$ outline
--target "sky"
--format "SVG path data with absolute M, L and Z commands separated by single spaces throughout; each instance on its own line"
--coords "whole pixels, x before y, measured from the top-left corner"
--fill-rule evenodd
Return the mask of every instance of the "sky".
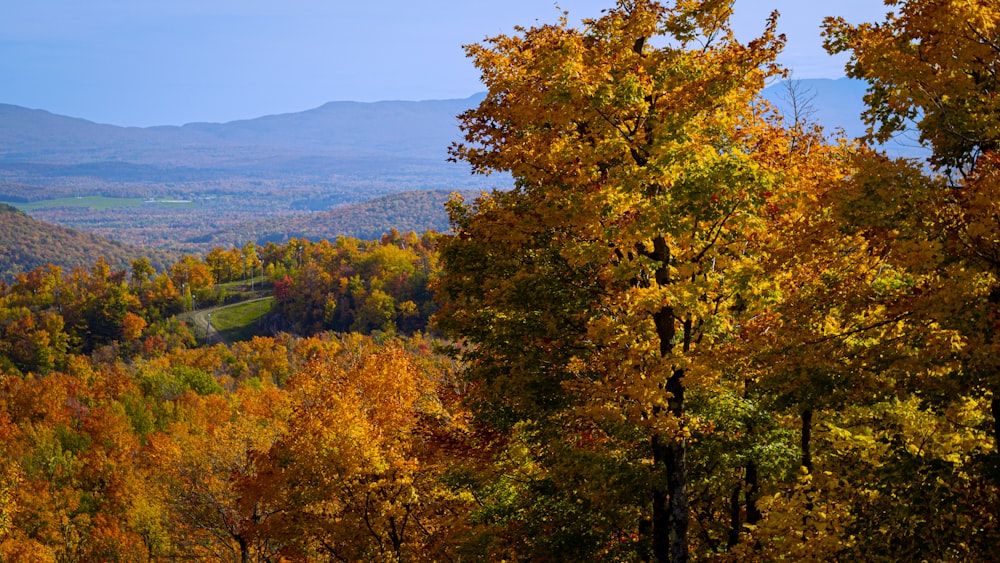
M 597 15 L 614 0 L 559 0 L 512 0 L 0 0 L 0 102 L 122 126 L 178 125 L 198 121 L 221 122 L 310 109 L 331 101 L 423 100 L 466 98 L 485 89 L 462 46 L 524 26 L 555 22 L 564 9 L 573 23 Z M 821 47 L 820 24 L 825 15 L 843 16 L 852 23 L 880 20 L 887 10 L 880 0 L 841 0 L 829 3 L 804 0 L 735 0 L 733 29 L 742 40 L 758 35 L 772 9 L 780 11 L 779 32 L 787 35 L 787 45 L 779 60 L 797 78 L 842 78 L 845 59 L 828 56 Z

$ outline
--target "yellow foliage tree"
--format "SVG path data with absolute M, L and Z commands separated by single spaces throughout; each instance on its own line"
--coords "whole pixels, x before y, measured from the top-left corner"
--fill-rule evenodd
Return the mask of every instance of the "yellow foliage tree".
M 467 48 L 489 89 L 485 101 L 461 117 L 467 143 L 454 146 L 452 155 L 470 163 L 477 172 L 509 171 L 517 182 L 515 190 L 484 197 L 468 208 L 457 201 L 450 207 L 457 235 L 440 243 L 445 273 L 437 288 L 444 302 L 438 325 L 466 344 L 456 351 L 468 362 L 482 421 L 502 432 L 514 431 L 539 451 L 532 473 L 558 492 L 537 510 L 539 522 L 556 521 L 570 531 L 581 514 L 572 506 L 594 503 L 586 542 L 577 542 L 574 558 L 620 549 L 660 561 L 687 561 L 690 553 L 687 457 L 691 438 L 701 430 L 701 422 L 687 410 L 689 397 L 718 392 L 722 370 L 720 350 L 738 337 L 740 326 L 773 297 L 775 288 L 761 267 L 767 251 L 770 216 L 793 188 L 783 177 L 787 163 L 773 154 L 779 127 L 767 121 L 756 98 L 766 79 L 779 73 L 772 61 L 781 46 L 772 21 L 761 37 L 743 46 L 728 29 L 729 2 L 680 2 L 671 7 L 642 0 L 624 1 L 578 31 L 564 22 L 522 30 Z M 574 441 L 579 432 L 587 447 L 567 446 L 581 460 L 588 448 L 617 460 L 618 469 L 580 463 L 576 469 L 552 443 Z M 645 483 L 646 490 L 626 499 L 596 492 L 591 484 L 616 478 Z M 552 541 L 550 557 L 566 547 Z

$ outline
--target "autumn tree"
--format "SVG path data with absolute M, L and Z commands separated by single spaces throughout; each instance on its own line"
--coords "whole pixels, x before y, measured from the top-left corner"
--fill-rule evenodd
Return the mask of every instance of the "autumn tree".
M 168 514 L 175 527 L 169 534 L 173 548 L 180 556 L 221 561 L 258 562 L 269 561 L 280 546 L 267 537 L 257 534 L 255 529 L 271 516 L 267 509 L 255 503 L 242 504 L 239 485 L 242 481 L 253 477 L 257 471 L 253 456 L 255 452 L 266 450 L 282 431 L 286 418 L 286 397 L 274 388 L 270 387 L 260 391 L 242 388 L 228 397 L 187 393 L 178 397 L 177 407 L 183 410 L 186 419 L 170 425 L 165 433 L 150 436 L 148 485 L 162 492 Z
M 236 248 L 226 249 L 219 247 L 215 247 L 205 256 L 205 261 L 215 279 L 221 282 L 233 281 L 238 279 L 241 268 L 242 259 L 240 254 L 240 250 Z
M 765 280 L 755 277 L 768 201 L 780 187 L 776 169 L 758 155 L 769 131 L 753 102 L 766 79 L 778 72 L 771 61 L 782 44 L 771 23 L 762 36 L 746 46 L 736 41 L 728 26 L 728 2 L 682 2 L 672 7 L 642 0 L 621 2 L 580 31 L 562 22 L 524 30 L 467 48 L 489 90 L 481 105 L 460 117 L 467 141 L 452 148 L 453 157 L 470 162 L 477 173 L 510 172 L 516 180 L 515 190 L 479 199 L 472 208 L 454 202 L 450 211 L 457 235 L 442 242 L 441 328 L 468 344 L 457 351 L 468 363 L 480 420 L 503 432 L 514 432 L 537 452 L 532 463 L 549 471 L 545 486 L 576 488 L 551 495 L 552 511 L 538 517 L 568 525 L 572 519 L 588 518 L 590 546 L 578 543 L 574 557 L 593 557 L 639 533 L 640 543 L 626 549 L 658 561 L 689 559 L 688 446 L 697 421 L 688 411 L 688 396 L 709 390 L 717 382 L 712 349 L 732 338 L 740 317 L 770 290 Z M 608 496 L 583 483 L 615 480 L 643 483 L 644 492 L 630 498 Z M 558 458 L 560 450 L 581 455 L 585 449 L 606 457 L 602 468 Z M 580 448 L 569 447 L 566 434 L 587 436 Z M 589 517 L 569 508 L 574 503 L 591 504 Z M 551 558 L 563 548 L 551 543 Z
M 1000 514 L 1000 474 L 996 471 L 1000 439 L 1000 365 L 996 361 L 1000 335 L 997 331 L 1000 266 L 996 220 L 1000 181 L 997 152 L 1000 126 L 997 71 L 1000 60 L 1000 6 L 988 0 L 969 1 L 887 0 L 886 5 L 893 10 L 880 22 L 852 25 L 841 19 L 827 19 L 825 35 L 829 51 L 849 53 L 848 75 L 868 82 L 866 118 L 870 139 L 883 141 L 908 128 L 917 129 L 921 142 L 931 148 L 930 174 L 908 173 L 909 181 L 883 182 L 880 189 L 881 201 L 900 202 L 915 199 L 925 204 L 919 209 L 893 215 L 893 220 L 881 223 L 887 232 L 919 231 L 906 246 L 934 250 L 924 253 L 925 262 L 916 268 L 937 279 L 916 294 L 919 315 L 927 322 L 954 333 L 952 350 L 929 349 L 924 370 L 912 370 L 903 383 L 922 400 L 921 417 L 945 416 L 939 430 L 919 455 L 900 447 L 894 467 L 934 476 L 935 489 L 906 487 L 907 478 L 894 475 L 895 489 L 888 487 L 898 504 L 934 506 L 924 495 L 943 488 L 952 508 L 946 514 L 922 513 L 925 524 L 900 530 L 871 522 L 869 530 L 878 530 L 886 554 L 899 555 L 898 545 L 912 546 L 914 558 L 989 558 L 997 537 Z M 873 518 L 888 512 L 883 505 L 868 512 Z M 958 519 L 966 523 L 959 527 L 944 522 Z M 932 444 L 949 444 L 936 451 Z
M 123 321 L 129 312 L 137 313 L 141 308 L 141 302 L 130 289 L 124 270 L 113 271 L 102 257 L 89 270 L 82 268 L 76 268 L 60 287 L 60 299 L 62 315 L 69 330 L 75 332 L 81 343 L 82 350 L 87 352 L 121 338 Z
M 256 245 L 253 241 L 248 241 L 241 250 L 244 274 L 244 280 L 245 282 L 249 273 L 251 291 L 254 286 L 254 273 L 255 269 L 261 267 L 262 263 Z
M 209 289 L 217 282 L 213 275 L 211 269 L 207 264 L 192 256 L 185 256 L 181 260 L 170 267 L 170 277 L 176 287 L 186 287 L 193 293 Z
M 997 128 L 997 114 L 999 110 L 997 66 L 1000 55 L 999 7 L 990 0 L 957 1 L 907 0 L 886 0 L 885 4 L 894 10 L 881 22 L 850 25 L 842 18 L 828 18 L 825 30 L 827 49 L 834 53 L 849 52 L 851 57 L 846 68 L 848 76 L 868 81 L 865 118 L 872 139 L 884 141 L 914 124 L 922 141 L 933 148 L 931 163 L 938 169 L 963 175 L 974 172 L 981 158 L 997 150 L 1000 134 Z
M 451 529 L 460 526 L 472 498 L 448 488 L 444 478 L 452 462 L 438 438 L 452 436 L 461 420 L 455 403 L 445 393 L 452 374 L 419 360 L 419 355 L 405 351 L 397 341 L 376 347 L 369 338 L 348 334 L 332 356 L 318 356 L 287 382 L 292 409 L 288 430 L 268 449 L 260 451 L 255 459 L 257 474 L 244 482 L 242 502 L 272 514 L 256 528 L 260 537 L 270 537 L 286 546 L 280 554 L 294 561 L 334 560 L 339 561 L 369 560 L 406 561 L 448 559 L 456 541 Z

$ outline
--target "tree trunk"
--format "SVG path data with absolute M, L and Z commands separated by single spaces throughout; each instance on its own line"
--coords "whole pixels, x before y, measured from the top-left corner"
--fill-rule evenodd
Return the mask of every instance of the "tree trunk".
M 652 542 L 653 562 L 663 563 L 669 560 L 670 546 L 670 534 L 671 522 L 669 506 L 669 498 L 666 490 L 657 484 L 653 488 L 652 493 L 653 505 L 652 528 Z M 666 465 L 669 454 L 667 446 L 661 441 L 659 436 L 654 434 L 651 440 L 654 468 L 662 467 Z
M 668 454 L 665 465 L 667 475 L 670 515 L 670 560 L 674 563 L 685 563 L 689 560 L 688 543 L 689 509 L 686 487 L 687 478 L 686 455 L 686 440 L 682 437 L 677 437 L 667 445 Z M 675 370 L 667 384 L 667 390 L 670 394 L 668 405 L 671 414 L 681 420 L 684 414 L 684 403 L 683 370 Z
M 810 473 L 812 473 L 811 444 L 811 431 L 813 410 L 807 408 L 802 412 L 801 419 L 802 428 L 801 431 L 801 450 L 802 458 L 801 465 Z M 812 488 L 810 485 L 806 490 L 805 512 L 802 517 L 803 527 L 807 525 L 809 517 L 809 513 L 813 510 L 814 505 L 812 501 Z M 803 541 L 805 538 L 805 532 L 803 532 Z
M 662 467 L 666 475 L 666 491 L 658 481 L 653 487 L 652 494 L 653 507 L 652 526 L 652 547 L 653 561 L 660 563 L 671 561 L 673 531 L 675 526 L 673 506 L 674 500 L 675 462 L 671 461 L 675 454 L 671 448 L 672 444 L 666 444 L 659 435 L 654 433 L 651 438 L 654 472 Z M 673 311 L 667 307 L 654 314 L 654 321 L 660 341 L 660 354 L 665 355 L 670 352 L 675 331 Z M 679 384 L 679 374 L 675 372 L 668 380 L 663 390 L 673 394 L 671 382 L 677 381 L 674 386 Z M 668 408 L 672 410 L 673 398 L 668 400 Z
M 250 563 L 251 559 L 250 555 L 250 551 L 248 541 L 241 535 L 236 538 L 239 546 L 240 552 L 240 559 L 241 563 Z
M 664 445 L 659 436 L 653 435 L 652 442 L 654 467 L 663 467 L 666 477 L 667 485 L 666 492 L 656 485 L 653 490 L 653 517 L 652 528 L 653 560 L 659 562 L 685 563 L 689 561 L 688 543 L 689 509 L 686 487 L 687 478 L 686 455 L 686 440 L 679 436 Z M 676 370 L 667 382 L 666 389 L 670 394 L 668 401 L 668 408 L 673 415 L 679 418 L 683 417 L 684 405 L 683 370 Z
M 802 411 L 801 418 L 801 465 L 807 469 L 810 473 L 812 472 L 811 447 L 811 428 L 813 411 L 807 408 Z
M 997 461 L 995 463 L 1000 467 L 1000 394 L 994 391 L 991 403 L 991 412 L 993 420 L 994 456 Z M 996 473 L 995 468 L 993 472 L 995 504 L 994 510 L 997 521 L 1000 522 L 1000 477 Z
M 991 402 L 991 413 L 994 419 L 993 426 L 993 434 L 995 451 L 1000 455 L 1000 394 L 994 392 Z
M 730 501 L 730 529 L 728 535 L 727 548 L 734 548 L 739 542 L 739 537 L 742 530 L 743 521 L 741 517 L 742 513 L 741 492 L 745 497 L 745 515 L 747 524 L 756 525 L 762 518 L 762 514 L 756 505 L 759 494 L 759 474 L 757 464 L 750 460 L 745 469 L 744 483 L 734 485 Z
M 756 505 L 760 492 L 759 473 L 757 463 L 752 461 L 747 464 L 745 479 L 746 493 L 746 522 L 751 525 L 756 525 L 762 518 L 762 514 Z
M 687 494 L 686 440 L 682 436 L 674 437 L 668 444 L 663 444 L 659 436 L 653 435 L 654 468 L 663 467 L 668 487 L 665 493 L 658 486 L 653 489 L 653 555 L 656 562 L 688 563 L 689 559 L 688 544 L 689 508 Z M 659 341 L 659 351 L 661 356 L 665 357 L 673 353 L 677 332 L 675 310 L 668 306 L 653 313 L 653 319 Z M 667 394 L 667 409 L 679 422 L 684 420 L 684 402 L 683 369 L 674 369 L 663 387 Z M 656 283 L 662 287 L 672 283 L 669 275 L 670 253 L 665 237 L 659 235 L 653 239 L 653 251 L 651 257 L 660 263 L 654 274 Z M 684 352 L 688 351 L 691 343 L 691 320 L 684 322 Z
M 739 536 L 742 524 L 740 515 L 742 506 L 740 500 L 742 488 L 741 484 L 735 484 L 730 499 L 730 528 L 728 536 L 727 547 L 731 549 L 737 545 L 739 541 Z

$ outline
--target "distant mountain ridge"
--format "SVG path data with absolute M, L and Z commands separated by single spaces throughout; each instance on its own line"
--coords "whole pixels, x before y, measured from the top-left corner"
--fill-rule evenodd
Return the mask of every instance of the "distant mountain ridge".
M 845 78 L 839 79 L 811 79 L 793 80 L 800 104 L 804 104 L 807 109 L 807 121 L 815 122 L 823 126 L 828 137 L 832 137 L 842 130 L 845 136 L 850 139 L 858 138 L 866 134 L 866 127 L 861 117 L 866 108 L 863 100 L 867 87 L 867 82 Z M 882 147 L 891 156 L 922 159 L 929 156 L 929 150 L 918 145 L 915 133 L 900 134 Z M 782 81 L 766 88 L 762 93 L 764 97 L 789 118 L 790 110 L 788 81 Z
M 219 124 L 207 123 L 195 123 L 184 125 L 180 129 L 210 136 L 214 139 L 264 146 L 271 146 L 302 150 L 331 149 L 359 155 L 388 153 L 421 158 L 447 158 L 447 146 L 458 140 L 457 115 L 479 103 L 484 95 L 478 94 L 468 98 L 459 100 L 395 101 L 365 103 L 357 102 L 331 102 L 317 108 L 298 113 L 274 115 Z
M 151 206 L 122 209 L 50 208 L 31 210 L 32 217 L 80 229 L 93 229 L 136 245 L 192 252 L 204 251 L 203 245 L 185 242 L 235 225 L 312 211 L 322 211 L 395 193 L 424 190 L 475 190 L 509 186 L 509 178 L 472 176 L 467 165 L 448 161 L 447 148 L 461 137 L 456 116 L 477 104 L 481 96 L 458 100 L 362 103 L 337 101 L 307 111 L 218 124 L 207 123 L 141 128 L 112 126 L 9 105 L 0 105 L 0 202 L 25 203 L 62 198 L 97 196 L 150 199 L 179 199 L 195 201 L 194 207 L 174 212 Z
M 291 194 L 308 194 L 308 199 L 323 199 L 322 194 L 337 193 L 336 203 L 359 201 L 383 194 L 418 189 L 476 188 L 483 185 L 482 179 L 471 176 L 467 165 L 448 162 L 447 148 L 461 137 L 456 116 L 479 102 L 476 96 L 465 99 L 415 102 L 333 102 L 308 111 L 223 123 L 193 123 L 182 126 L 118 127 L 0 103 L 0 201 L 25 201 L 82 195 L 128 196 L 131 192 L 149 196 L 172 194 L 244 195 L 279 190 Z
M 190 123 L 182 126 L 120 127 L 0 103 L 0 170 L 13 171 L 1 179 L 11 182 L 18 171 L 30 176 L 39 165 L 71 165 L 69 169 L 50 172 L 50 177 L 76 176 L 114 179 L 121 175 L 132 181 L 136 169 L 150 170 L 152 176 L 169 176 L 174 169 L 182 176 L 179 181 L 191 181 L 200 174 L 210 177 L 249 171 L 251 176 L 288 174 L 289 169 L 341 173 L 346 160 L 377 161 L 380 169 L 430 162 L 465 173 L 465 167 L 446 166 L 447 148 L 461 137 L 456 116 L 478 104 L 485 97 L 482 93 L 463 99 L 419 101 L 331 102 L 310 110 L 221 123 Z M 859 116 L 863 109 L 864 82 L 845 79 L 799 79 L 800 90 L 811 100 L 815 119 L 829 130 L 842 128 L 851 138 L 865 133 Z M 787 91 L 781 82 L 764 89 L 763 96 L 780 107 L 788 107 L 782 100 Z M 122 169 L 121 163 L 129 163 L 133 169 Z M 81 171 L 79 165 L 91 166 Z
M 480 93 L 467 99 L 422 101 L 352 102 L 332 102 L 304 112 L 272 115 L 223 123 L 192 123 L 180 126 L 122 127 L 91 122 L 84 119 L 57 115 L 46 111 L 0 103 L 0 162 L 25 161 L 52 163 L 74 163 L 116 159 L 140 163 L 178 164 L 172 155 L 185 154 L 188 165 L 227 164 L 247 159 L 251 155 L 228 153 L 226 149 L 266 150 L 279 154 L 284 152 L 358 156 L 389 153 L 421 158 L 445 159 L 447 147 L 459 138 L 456 116 L 483 99 Z M 210 146 L 217 150 L 204 152 Z
M 800 97 L 799 101 L 809 107 L 811 114 L 807 118 L 824 126 L 828 134 L 835 133 L 837 129 L 843 129 L 846 135 L 851 138 L 859 137 L 865 133 L 865 127 L 860 117 L 865 108 L 863 98 L 866 88 L 866 82 L 843 78 L 841 79 L 823 79 L 783 80 L 763 89 L 763 97 L 773 104 L 787 117 L 790 113 L 790 101 L 789 82 L 793 82 L 796 95 Z

